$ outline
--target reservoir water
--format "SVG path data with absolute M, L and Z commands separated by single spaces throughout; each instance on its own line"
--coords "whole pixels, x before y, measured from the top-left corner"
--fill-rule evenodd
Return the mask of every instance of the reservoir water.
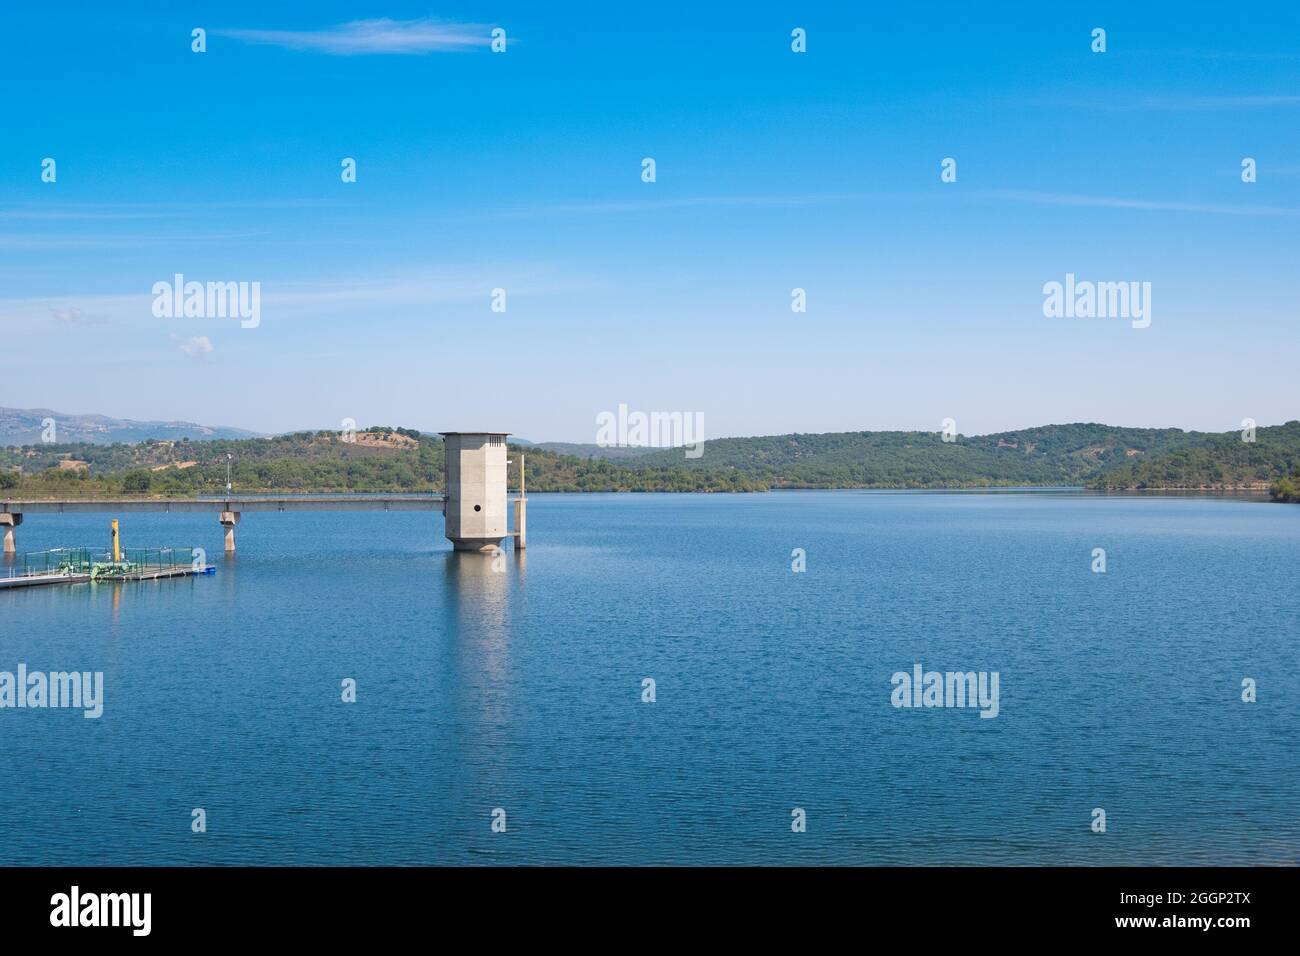
M 250 513 L 238 528 L 238 558 L 223 559 L 216 515 L 127 514 L 121 523 L 127 547 L 203 546 L 218 569 L 214 577 L 0 592 L 0 671 L 103 671 L 104 714 L 88 720 L 77 710 L 0 708 L 0 864 L 1296 864 L 1300 854 L 1300 508 L 1224 498 L 1116 497 L 1054 492 L 976 494 L 836 491 L 732 495 L 532 495 L 527 552 L 502 559 L 451 552 L 436 513 Z M 924 670 L 999 673 L 998 716 L 967 707 L 895 708 L 892 676 Z M 106 542 L 109 515 L 30 516 L 18 531 L 22 550 Z M 193 809 L 206 811 L 206 833 L 191 832 Z M 356 680 L 356 703 L 341 700 L 344 680 Z M 791 830 L 794 809 L 806 812 L 806 833 Z M 1106 832 L 1092 831 L 1096 808 L 1106 811 Z M 1106 573 L 1093 572 L 1096 548 L 1105 549 Z M 1257 700 L 1242 701 L 1244 680 L 1255 681 Z M 801 548 L 807 570 L 791 570 Z

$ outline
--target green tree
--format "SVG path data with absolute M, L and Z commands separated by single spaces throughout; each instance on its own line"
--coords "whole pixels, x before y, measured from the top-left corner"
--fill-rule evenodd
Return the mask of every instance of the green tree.
M 1270 495 L 1277 501 L 1287 503 L 1300 503 L 1300 470 L 1291 475 L 1280 479 L 1270 487 Z
M 124 475 L 122 481 L 123 491 L 129 493 L 147 493 L 150 489 L 152 476 L 148 471 L 130 471 Z

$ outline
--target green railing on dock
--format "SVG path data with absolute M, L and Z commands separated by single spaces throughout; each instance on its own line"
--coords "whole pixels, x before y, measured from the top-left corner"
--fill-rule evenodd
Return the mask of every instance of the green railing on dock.
M 93 560 L 92 556 L 98 553 L 95 549 L 85 548 L 63 548 L 37 552 L 26 552 L 9 570 L 11 576 L 31 576 L 64 573 L 88 573 Z M 82 568 L 86 568 L 84 572 L 78 571 Z
M 124 561 L 145 570 L 193 564 L 196 557 L 196 549 L 186 548 L 137 549 L 127 548 L 122 550 L 122 557 Z M 111 561 L 111 553 L 105 552 L 107 560 Z
M 121 549 L 121 561 L 114 562 L 111 550 L 82 547 L 57 549 L 25 553 L 8 570 L 7 576 L 32 576 L 62 574 L 71 575 L 95 574 L 96 569 L 116 568 L 125 571 L 144 572 L 194 564 L 199 553 L 193 548 Z

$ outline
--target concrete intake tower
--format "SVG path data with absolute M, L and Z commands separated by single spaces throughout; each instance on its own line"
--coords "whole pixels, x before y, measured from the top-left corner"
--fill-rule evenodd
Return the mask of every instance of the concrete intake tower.
M 509 533 L 507 519 L 507 432 L 441 432 L 444 442 L 446 461 L 445 535 L 459 551 L 494 552 Z

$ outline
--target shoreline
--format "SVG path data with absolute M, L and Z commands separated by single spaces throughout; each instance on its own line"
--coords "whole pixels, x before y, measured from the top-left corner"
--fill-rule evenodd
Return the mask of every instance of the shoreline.
M 1058 493 L 1100 497 L 1216 497 L 1269 500 L 1268 487 L 1190 487 L 1176 486 L 1145 488 L 1094 488 L 1084 485 L 979 484 L 975 485 L 869 485 L 824 487 L 800 485 L 785 485 L 753 490 L 595 489 L 589 490 L 530 490 L 529 496 L 638 495 L 759 495 L 773 493 L 826 492 L 859 492 L 937 494 L 957 494 Z M 194 502 L 209 503 L 241 498 L 262 497 L 308 500 L 322 498 L 345 497 L 351 498 L 398 497 L 418 500 L 443 497 L 444 491 L 324 490 L 302 491 L 272 489 L 235 489 L 226 494 L 216 493 L 190 496 L 136 495 L 119 493 L 79 494 L 74 497 L 43 494 L 23 494 L 20 489 L 7 489 L 7 495 L 0 495 L 0 512 L 10 503 L 128 501 L 149 502 Z

